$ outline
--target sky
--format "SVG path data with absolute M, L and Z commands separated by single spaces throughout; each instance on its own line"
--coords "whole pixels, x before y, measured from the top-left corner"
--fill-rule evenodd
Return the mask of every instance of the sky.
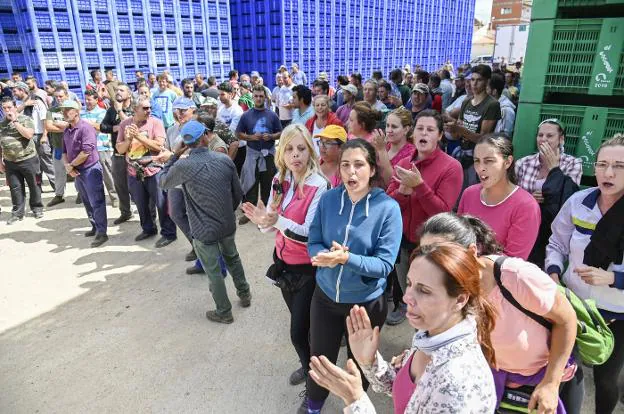
M 492 0 L 476 0 L 475 9 L 475 17 L 484 23 L 489 22 L 491 13 Z

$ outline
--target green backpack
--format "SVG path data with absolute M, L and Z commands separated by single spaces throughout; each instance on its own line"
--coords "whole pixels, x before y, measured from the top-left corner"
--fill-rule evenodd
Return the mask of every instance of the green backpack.
M 582 300 L 569 289 L 559 285 L 558 288 L 561 293 L 565 295 L 575 311 L 577 319 L 576 349 L 581 358 L 583 363 L 587 365 L 601 365 L 605 363 L 612 354 L 614 346 L 614 339 L 613 334 L 595 305 L 595 301 L 590 299 L 586 300 Z M 494 266 L 494 276 L 502 294 L 508 302 L 548 330 L 552 330 L 552 323 L 548 321 L 543 317 L 523 308 L 503 285 L 501 279 L 501 265 L 507 257 L 501 256 L 496 259 Z

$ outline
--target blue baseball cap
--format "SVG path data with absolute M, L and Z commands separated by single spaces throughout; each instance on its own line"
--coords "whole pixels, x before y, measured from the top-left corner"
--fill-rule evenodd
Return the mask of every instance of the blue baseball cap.
M 191 120 L 185 124 L 180 131 L 180 135 L 181 135 L 185 144 L 192 144 L 198 141 L 202 135 L 206 132 L 206 126 L 199 122 L 194 120 Z
M 179 109 L 183 109 L 196 108 L 196 106 L 192 99 L 191 99 L 184 97 L 178 97 L 173 103 L 173 108 L 174 110 Z

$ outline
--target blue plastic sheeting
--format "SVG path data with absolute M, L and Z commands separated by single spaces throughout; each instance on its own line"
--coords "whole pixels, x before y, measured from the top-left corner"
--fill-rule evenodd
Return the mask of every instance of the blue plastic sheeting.
M 332 82 L 340 74 L 347 74 L 357 70 L 366 78 L 375 70 L 381 70 L 386 76 L 393 68 L 419 64 L 427 70 L 433 70 L 449 60 L 456 65 L 468 62 L 470 56 L 475 0 L 279 0 L 257 1 L 230 0 L 233 50 L 237 70 L 244 72 L 258 70 L 268 85 L 274 84 L 274 75 L 280 65 L 284 64 L 289 67 L 296 61 L 307 74 L 310 84 L 321 70 L 327 72 Z
M 117 68 L 117 77 L 126 82 L 134 82 L 134 71 L 159 72 L 168 67 L 176 79 L 194 75 L 198 72 L 224 78 L 232 67 L 229 7 L 226 0 L 0 0 L 0 50 L 4 51 L 0 58 L 0 76 L 5 76 L 13 70 L 35 75 L 41 82 L 50 79 L 66 80 L 73 90 L 84 89 L 93 69 Z

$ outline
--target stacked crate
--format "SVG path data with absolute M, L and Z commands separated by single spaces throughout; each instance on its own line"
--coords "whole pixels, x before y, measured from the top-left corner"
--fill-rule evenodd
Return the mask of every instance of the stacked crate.
M 475 1 L 465 0 L 274 0 L 265 1 L 233 0 L 229 3 L 231 8 L 235 61 L 238 69 L 244 72 L 259 70 L 268 85 L 275 83 L 273 77 L 280 65 L 284 64 L 289 67 L 294 61 L 307 73 L 309 84 L 320 71 L 327 72 L 333 82 L 338 75 L 358 71 L 368 78 L 374 70 L 381 70 L 386 76 L 393 68 L 418 64 L 431 71 L 449 60 L 456 65 L 469 62 Z
M 516 158 L 536 152 L 536 135 L 538 124 L 547 118 L 556 118 L 562 121 L 566 128 L 565 152 L 583 159 L 583 175 L 591 178 L 597 149 L 603 141 L 618 132 L 624 132 L 624 13 L 624 0 L 559 0 L 534 2 L 517 115 L 514 142 Z
M 167 68 L 176 80 L 202 73 L 223 78 L 232 67 L 229 9 L 227 0 L 0 0 L 0 48 L 4 54 L 0 58 L 0 78 L 7 77 L 14 71 L 33 74 L 41 81 L 49 79 L 66 80 L 73 91 L 80 93 L 90 79 L 89 71 L 96 69 L 114 69 L 119 79 L 133 83 L 135 70 L 160 73 Z

